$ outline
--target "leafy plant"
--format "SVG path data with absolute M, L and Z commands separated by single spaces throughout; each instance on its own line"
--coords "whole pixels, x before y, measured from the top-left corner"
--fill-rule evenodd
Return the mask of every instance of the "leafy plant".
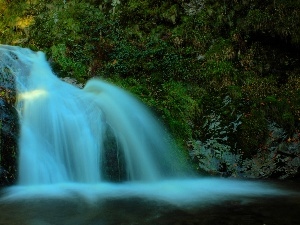
M 241 164 L 234 168 L 225 165 L 230 162 L 250 160 L 259 157 L 272 156 L 260 150 L 263 145 L 268 147 L 270 130 L 269 123 L 275 123 L 292 139 L 299 131 L 300 123 L 299 119 L 300 115 L 299 43 L 300 37 L 299 28 L 299 2 L 290 0 L 268 0 L 264 1 L 252 0 L 235 1 L 195 0 L 184 1 L 172 0 L 163 1 L 153 0 L 83 0 L 54 1 L 38 0 L 34 1 L 0 1 L 0 43 L 18 45 L 46 52 L 50 62 L 58 75 L 83 84 L 91 77 L 100 76 L 117 84 L 133 93 L 151 108 L 166 125 L 183 147 L 188 139 L 200 146 L 201 154 L 211 154 L 204 157 L 217 157 L 214 149 L 221 149 L 216 166 L 231 171 L 227 175 L 239 173 Z M 219 128 L 227 133 L 228 141 L 222 140 L 226 136 L 211 132 L 206 124 L 216 124 L 220 121 Z M 240 122 L 235 133 L 232 124 L 238 117 Z M 279 141 L 273 144 L 285 146 Z M 288 168 L 290 164 L 280 162 Z M 210 167 L 208 162 L 204 167 Z
M 64 44 L 60 44 L 55 46 L 55 45 L 51 47 L 51 59 L 56 63 L 54 64 L 53 62 L 54 68 L 59 75 L 64 76 L 68 76 L 76 78 L 80 81 L 80 77 L 84 77 L 84 74 L 87 74 L 87 67 L 83 64 L 79 62 L 74 60 L 70 57 L 67 57 L 67 48 Z
M 298 172 L 300 165 L 300 154 L 299 133 L 295 133 L 292 137 L 288 137 L 287 133 L 283 129 L 273 122 L 268 122 L 269 137 L 266 143 L 261 147 L 256 155 L 252 159 L 248 159 L 244 160 L 243 165 L 243 177 L 254 178 L 279 177 L 280 179 L 284 179 L 294 177 Z
M 198 162 L 199 169 L 215 175 L 230 176 L 239 176 L 240 170 L 240 164 L 242 160 L 242 154 L 241 150 L 237 148 L 237 142 L 233 145 L 231 144 L 229 139 L 232 137 L 232 133 L 236 133 L 239 127 L 242 123 L 240 119 L 242 115 L 237 115 L 236 120 L 226 124 L 222 121 L 221 116 L 213 113 L 207 117 L 203 126 L 204 131 L 207 135 L 207 139 L 203 141 L 196 141 L 192 143 L 193 148 L 190 152 L 191 157 L 197 160 Z

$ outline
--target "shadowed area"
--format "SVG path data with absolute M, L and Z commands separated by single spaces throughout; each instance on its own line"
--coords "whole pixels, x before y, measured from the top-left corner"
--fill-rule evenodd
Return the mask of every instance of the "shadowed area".
M 298 215 L 300 204 L 300 195 L 295 193 L 299 190 L 298 183 L 276 185 L 290 191 L 278 196 L 275 191 L 263 196 L 259 195 L 267 186 L 257 184 L 261 189 L 254 194 L 242 194 L 232 193 L 238 189 L 221 180 L 206 180 L 181 182 L 181 186 L 176 185 L 175 181 L 169 181 L 169 184 L 132 184 L 131 186 L 119 184 L 87 185 L 79 186 L 67 184 L 48 186 L 17 187 L 12 189 L 6 189 L 6 193 L 0 202 L 0 224 L 10 225 L 14 224 L 35 225 L 70 225 L 74 224 L 83 225 L 110 225 L 125 224 L 148 225 L 152 224 L 163 225 L 177 224 L 182 225 L 194 225 L 198 224 L 207 225 L 253 225 L 270 224 L 274 225 L 291 224 L 296 224 L 300 222 Z M 241 189 L 245 188 L 244 182 L 233 182 L 237 186 L 242 185 Z M 214 189 L 215 185 L 224 187 L 223 193 L 221 187 Z M 197 185 L 192 189 L 191 184 Z M 254 188 L 253 184 L 247 187 Z M 229 186 L 232 190 L 228 191 Z

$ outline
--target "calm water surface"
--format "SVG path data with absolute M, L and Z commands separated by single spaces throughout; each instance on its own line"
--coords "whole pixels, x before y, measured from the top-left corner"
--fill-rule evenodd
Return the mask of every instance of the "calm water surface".
M 274 197 L 270 196 L 266 197 L 237 197 L 226 199 L 219 201 L 208 202 L 185 206 L 167 203 L 166 201 L 154 200 L 137 197 L 127 197 L 123 196 L 113 197 L 102 196 L 101 199 L 96 200 L 91 203 L 83 200 L 80 196 L 71 198 L 61 198 L 56 195 L 45 197 L 30 197 L 32 198 L 5 202 L 1 202 L 0 209 L 0 225 L 108 225 L 194 225 L 198 224 L 207 225 L 300 225 L 300 181 L 275 181 L 274 184 L 281 189 L 289 190 L 294 192 L 287 195 Z

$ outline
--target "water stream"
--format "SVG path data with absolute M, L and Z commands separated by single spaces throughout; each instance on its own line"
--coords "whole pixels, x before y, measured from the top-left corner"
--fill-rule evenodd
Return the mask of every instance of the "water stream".
M 181 210 L 198 210 L 204 206 L 229 202 L 239 202 L 239 204 L 247 204 L 258 198 L 274 198 L 290 196 L 292 192 L 277 187 L 268 183 L 223 179 L 195 178 L 171 138 L 160 123 L 142 103 L 125 91 L 100 79 L 91 79 L 82 90 L 61 80 L 53 73 L 44 53 L 18 47 L 0 45 L 0 70 L 2 75 L 14 77 L 18 94 L 16 106 L 19 114 L 20 126 L 18 184 L 3 190 L 0 200 L 0 224 L 159 224 L 164 224 L 154 220 L 161 216 Z

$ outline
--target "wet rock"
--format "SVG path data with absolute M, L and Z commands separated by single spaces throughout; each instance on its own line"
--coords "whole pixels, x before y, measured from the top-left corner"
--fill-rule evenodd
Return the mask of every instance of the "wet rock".
M 12 89 L 8 89 L 7 83 L 0 82 L 0 186 L 3 186 L 11 184 L 15 182 L 16 176 L 17 167 L 16 163 L 17 153 L 18 125 L 18 117 L 16 109 L 14 107 L 15 97 L 15 93 Z

